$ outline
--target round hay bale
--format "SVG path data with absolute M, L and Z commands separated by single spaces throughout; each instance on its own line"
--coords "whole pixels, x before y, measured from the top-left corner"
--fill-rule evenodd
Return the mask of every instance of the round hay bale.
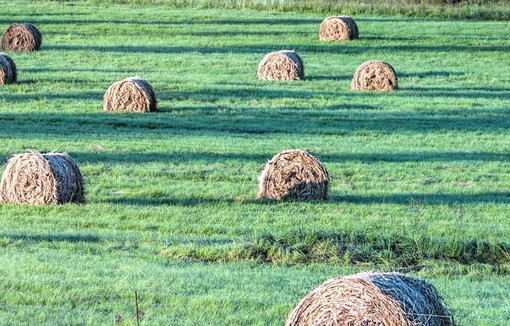
M 396 73 L 393 67 L 389 64 L 385 62 L 377 60 L 372 60 L 364 63 L 357 68 L 352 81 L 351 89 L 358 91 L 390 91 L 398 89 L 398 81 Z
M 280 50 L 282 51 L 272 52 L 266 55 L 259 64 L 258 71 L 258 78 L 261 80 L 299 80 L 304 79 L 304 63 L 300 56 L 294 50 Z
M 421 279 L 396 273 L 361 273 L 341 278 L 330 279 L 304 297 L 289 315 L 287 321 L 286 326 L 305 325 L 388 325 L 411 326 L 449 326 L 454 325 L 453 317 L 443 303 L 442 299 L 433 285 Z
M 265 168 L 259 178 L 259 192 L 257 198 L 278 199 L 323 200 L 329 199 L 329 176 L 326 169 L 319 160 L 306 152 L 301 150 L 288 150 L 280 152 L 276 155 L 266 164 Z
M 359 35 L 358 28 L 356 23 L 351 17 L 347 16 L 329 16 L 321 23 L 319 35 L 319 39 L 322 41 L 336 41 L 351 40 L 358 39 Z
M 14 62 L 11 57 L 4 53 L 0 53 L 0 85 L 4 84 L 15 83 L 17 80 L 17 73 L 16 66 Z
M 42 36 L 39 30 L 33 25 L 29 23 L 23 23 L 21 24 L 13 24 L 8 27 L 4 32 L 2 36 L 2 49 L 10 51 L 32 51 L 39 50 L 41 46 L 42 42 Z
M 104 96 L 103 110 L 108 111 L 142 112 L 155 112 L 157 109 L 157 102 L 155 92 L 149 81 L 137 76 L 133 76 L 113 83 L 107 90 Z
M 45 154 L 30 152 L 32 153 L 17 154 L 9 159 L 7 165 L 0 182 L 0 201 L 11 203 L 25 203 L 38 205 L 61 204 L 70 202 L 81 203 L 85 202 L 83 179 L 80 171 L 75 161 L 65 153 L 49 153 Z

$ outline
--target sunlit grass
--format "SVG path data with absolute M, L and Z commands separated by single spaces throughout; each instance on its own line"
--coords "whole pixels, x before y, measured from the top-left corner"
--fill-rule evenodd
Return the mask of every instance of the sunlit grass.
M 302 296 L 329 277 L 367 270 L 408 271 L 433 282 L 445 296 L 461 325 L 502 324 L 510 318 L 508 307 L 510 168 L 509 108 L 510 58 L 507 23 L 362 16 L 357 18 L 361 40 L 349 43 L 322 43 L 317 36 L 323 14 L 215 10 L 175 9 L 165 6 L 86 5 L 50 2 L 27 4 L 21 9 L 15 4 L 5 6 L 0 16 L 3 28 L 16 21 L 30 21 L 40 29 L 44 38 L 41 52 L 11 54 L 19 69 L 19 83 L 2 86 L 0 98 L 0 155 L 4 158 L 28 150 L 68 152 L 78 163 L 86 181 L 87 204 L 52 207 L 35 207 L 6 204 L 0 205 L 0 319 L 19 324 L 109 324 L 118 313 L 128 319 L 134 308 L 134 290 L 141 294 L 146 324 L 282 324 L 288 312 Z M 266 161 L 282 149 L 306 149 L 323 162 L 332 177 L 330 202 L 269 202 L 256 200 L 258 177 Z M 156 90 L 160 112 L 152 114 L 106 113 L 102 111 L 102 96 L 111 83 L 134 74 L 149 79 Z M 268 51 L 293 48 L 304 58 L 306 79 L 300 82 L 267 83 L 256 79 L 257 64 Z M 401 89 L 391 94 L 350 92 L 351 77 L 358 65 L 369 59 L 383 59 L 396 68 Z

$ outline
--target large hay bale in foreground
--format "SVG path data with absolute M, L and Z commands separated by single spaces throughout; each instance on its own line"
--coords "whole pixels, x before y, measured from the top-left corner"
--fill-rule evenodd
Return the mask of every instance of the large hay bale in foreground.
M 365 91 L 369 90 L 374 91 L 390 91 L 398 89 L 398 81 L 396 73 L 393 67 L 389 64 L 385 62 L 377 60 L 372 60 L 364 63 L 357 68 L 352 81 L 351 89 L 358 91 Z
M 453 317 L 443 303 L 442 299 L 433 285 L 421 279 L 396 273 L 359 273 L 347 277 L 330 279 L 308 294 L 293 310 L 289 315 L 287 321 L 286 326 L 307 325 L 368 325 L 429 326 L 449 326 L 454 325 Z
M 359 37 L 358 27 L 355 21 L 351 17 L 347 16 L 329 16 L 321 23 L 319 35 L 319 39 L 323 41 L 334 41 L 351 40 L 358 39 Z
M 142 112 L 155 112 L 157 109 L 157 102 L 155 92 L 149 81 L 137 76 L 133 76 L 113 83 L 107 90 L 104 96 L 103 110 L 108 111 Z
M 42 42 L 42 36 L 39 30 L 33 25 L 29 23 L 23 23 L 21 24 L 13 24 L 8 27 L 4 32 L 2 36 L 2 49 L 9 51 L 32 51 L 39 50 L 41 46 Z
M 320 161 L 311 155 L 304 151 L 298 150 L 288 150 L 280 152 L 276 155 L 266 164 L 265 168 L 259 178 L 259 193 L 257 198 L 276 199 L 289 199 L 312 200 L 329 199 L 329 176 L 327 171 Z
M 258 71 L 258 78 L 261 80 L 297 80 L 304 79 L 304 63 L 300 56 L 294 50 L 280 50 L 282 51 L 272 52 L 266 55 L 259 64 Z
M 15 83 L 17 80 L 17 73 L 16 66 L 14 62 L 11 57 L 4 53 L 0 53 L 0 85 L 5 84 Z
M 40 205 L 57 204 L 61 204 L 70 202 L 81 203 L 85 202 L 83 180 L 82 175 L 75 161 L 65 153 L 50 153 L 44 154 L 32 152 L 31 153 L 19 154 L 13 156 L 8 162 L 0 183 L 0 201 L 11 203 L 24 203 Z

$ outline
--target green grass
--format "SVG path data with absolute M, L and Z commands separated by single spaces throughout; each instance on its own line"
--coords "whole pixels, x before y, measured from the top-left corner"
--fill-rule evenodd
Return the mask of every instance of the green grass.
M 305 294 L 328 278 L 369 270 L 408 272 L 431 281 L 442 293 L 460 325 L 500 325 L 510 320 L 510 222 L 510 136 L 509 127 L 510 47 L 508 22 L 464 21 L 376 16 L 355 17 L 360 29 L 360 40 L 348 43 L 322 43 L 317 36 L 323 14 L 219 10 L 175 9 L 161 5 L 99 5 L 62 2 L 25 3 L 21 11 L 18 4 L 4 5 L 0 17 L 2 29 L 13 22 L 30 21 L 44 34 L 41 52 L 11 54 L 19 70 L 19 83 L 0 88 L 0 157 L 30 150 L 68 152 L 78 163 L 86 181 L 87 204 L 46 207 L 0 204 L 0 320 L 12 325 L 50 325 L 113 324 L 116 314 L 128 320 L 134 313 L 134 291 L 141 295 L 140 307 L 146 314 L 142 324 L 197 324 L 264 325 L 283 324 L 288 312 Z M 307 149 L 324 163 L 332 178 L 330 202 L 280 202 L 256 201 L 257 179 L 266 161 L 279 151 L 291 148 Z M 103 113 L 102 96 L 112 82 L 136 74 L 149 79 L 157 92 L 160 112 L 152 114 Z M 305 60 L 305 82 L 263 82 L 256 79 L 257 64 L 268 51 L 294 48 Z M 401 89 L 391 94 L 350 92 L 351 77 L 358 65 L 369 59 L 382 59 L 395 66 Z
M 336 15 L 340 14 L 359 15 L 400 15 L 414 17 L 468 18 L 472 19 L 505 20 L 510 19 L 510 10 L 506 0 L 366 0 L 362 1 L 354 0 L 337 1 L 331 0 L 318 1 L 314 0 L 210 0 L 81 0 L 93 3 L 142 4 L 154 4 L 163 5 L 173 8 L 215 8 L 290 11 L 331 14 Z M 65 2 L 61 0 L 42 0 L 49 2 L 54 1 Z

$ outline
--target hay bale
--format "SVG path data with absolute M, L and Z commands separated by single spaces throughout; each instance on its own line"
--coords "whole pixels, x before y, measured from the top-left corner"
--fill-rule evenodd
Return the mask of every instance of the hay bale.
M 361 91 L 371 90 L 376 91 L 390 91 L 398 89 L 398 81 L 395 70 L 390 64 L 377 60 L 371 60 L 373 61 L 368 61 L 359 66 L 356 71 L 353 78 L 351 88 L 352 90 Z
M 17 80 L 17 73 L 16 66 L 14 62 L 11 57 L 4 53 L 0 53 L 0 85 L 12 83 L 15 83 Z
M 32 152 L 30 153 L 18 154 L 9 159 L 7 165 L 0 182 L 0 201 L 11 203 L 24 203 L 40 205 L 57 204 L 61 204 L 70 202 L 81 203 L 85 202 L 83 179 L 80 171 L 75 161 L 65 153 L 50 153 L 44 154 Z
M 304 63 L 300 56 L 294 50 L 280 50 L 282 51 L 272 52 L 266 55 L 259 64 L 258 71 L 258 78 L 261 80 L 297 80 L 304 79 Z
M 155 92 L 149 81 L 137 76 L 133 76 L 113 83 L 107 90 L 104 96 L 103 110 L 108 111 L 142 112 L 155 112 L 157 109 L 157 102 Z
M 15 51 L 32 51 L 39 50 L 41 46 L 42 42 L 42 36 L 39 30 L 33 25 L 29 23 L 24 23 L 20 24 L 13 24 L 8 27 L 4 32 L 2 36 L 2 47 L 4 50 Z
M 442 299 L 433 285 L 421 279 L 396 273 L 359 273 L 347 277 L 330 279 L 308 294 L 293 310 L 289 315 L 287 321 L 286 326 L 305 325 L 387 325 L 414 326 L 449 326 L 454 325 L 453 317 L 443 303 Z
M 285 199 L 316 200 L 329 199 L 329 176 L 327 171 L 320 161 L 311 155 L 304 151 L 298 150 L 289 150 L 280 152 L 276 155 L 266 164 L 265 168 L 259 178 L 259 192 L 257 198 L 278 199 L 276 200 Z
M 321 23 L 319 35 L 319 39 L 322 41 L 334 41 L 351 40 L 358 39 L 359 37 L 358 27 L 355 21 L 351 17 L 347 16 L 329 16 Z

